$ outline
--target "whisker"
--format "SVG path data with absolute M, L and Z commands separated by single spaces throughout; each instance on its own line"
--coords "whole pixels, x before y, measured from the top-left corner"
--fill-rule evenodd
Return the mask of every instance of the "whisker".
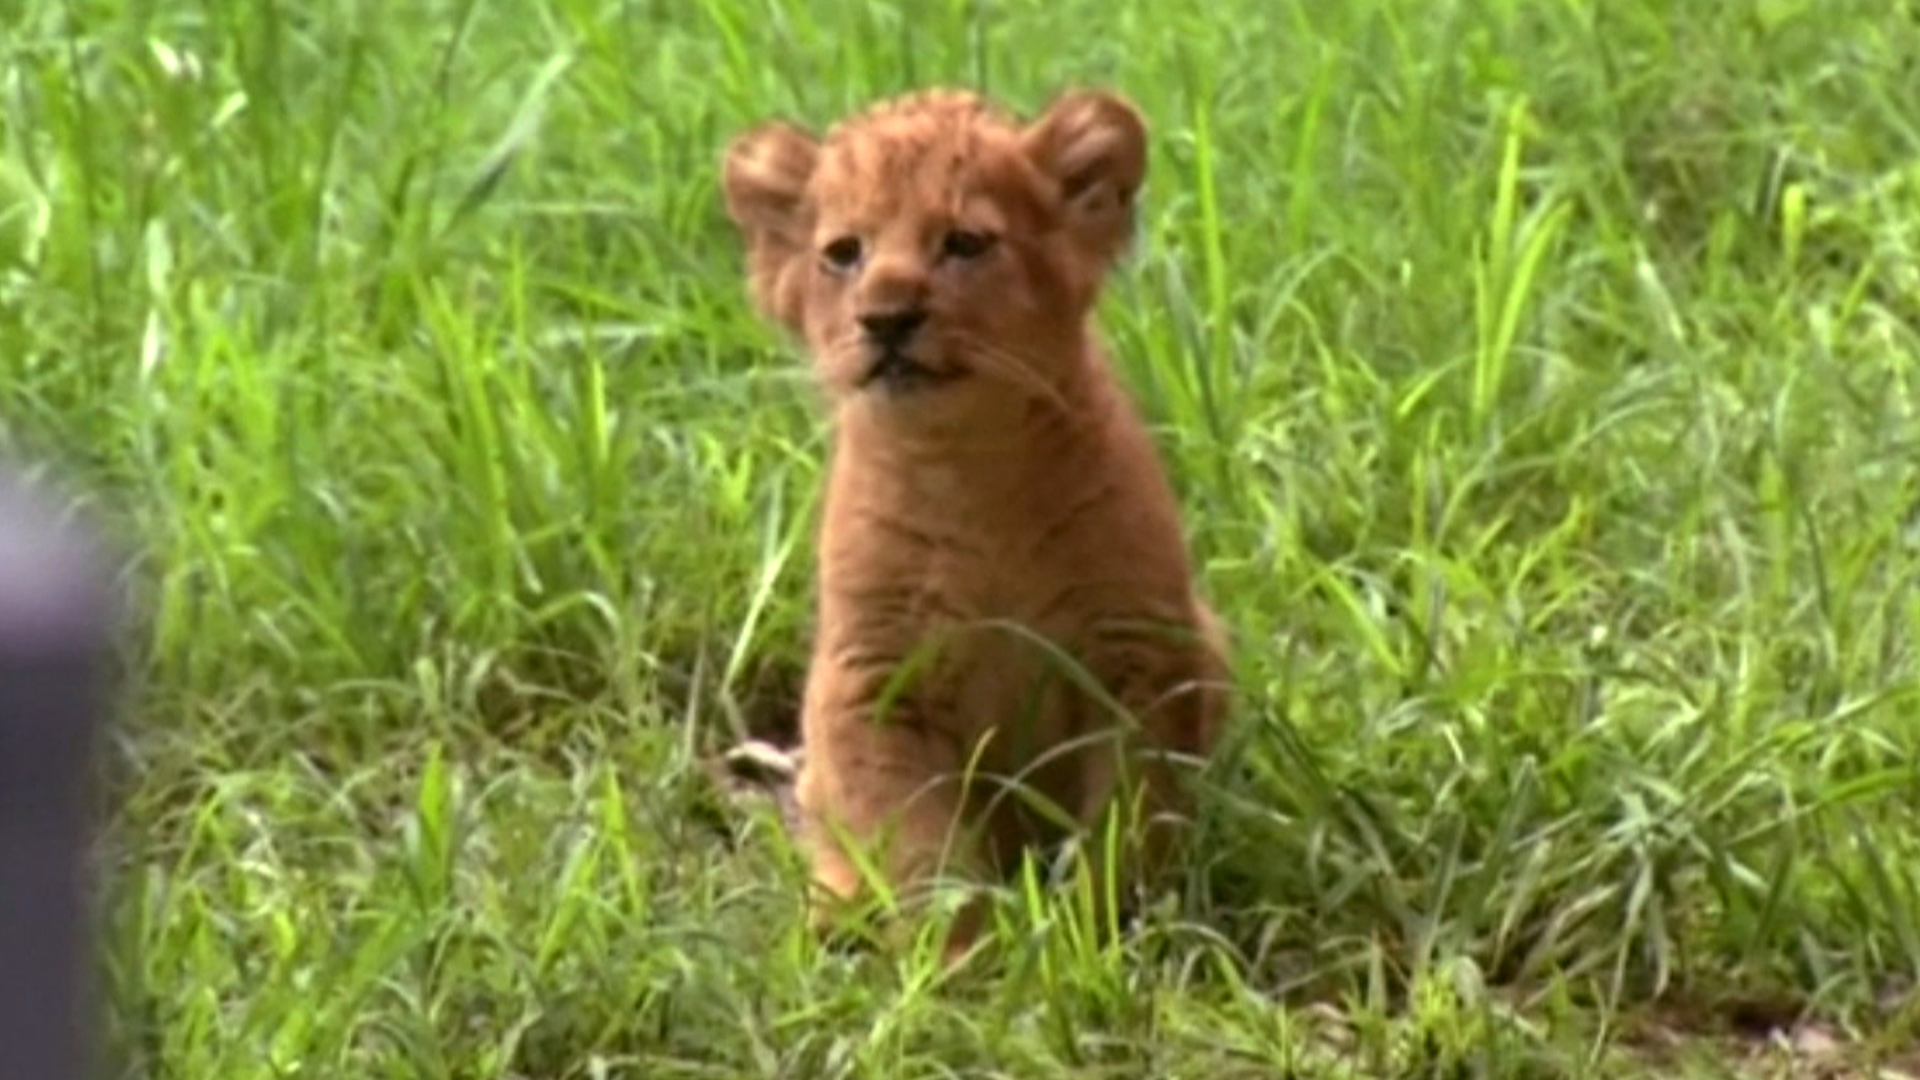
M 1039 374 L 1031 358 L 993 342 L 967 335 L 956 335 L 968 357 L 978 362 L 983 372 L 1030 392 L 1064 412 L 1071 411 L 1072 404 L 1060 388 Z

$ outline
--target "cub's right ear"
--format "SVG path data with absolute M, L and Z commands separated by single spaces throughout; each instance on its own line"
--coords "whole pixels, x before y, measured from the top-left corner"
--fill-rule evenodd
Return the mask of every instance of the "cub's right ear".
M 804 130 L 775 121 L 744 133 L 731 143 L 724 158 L 722 184 L 727 211 L 746 242 L 751 290 L 756 303 L 765 314 L 797 331 L 799 327 L 804 260 L 799 258 L 810 243 L 811 220 L 804 193 L 820 154 L 817 141 Z
M 771 122 L 740 135 L 728 147 L 724 163 L 723 187 L 729 216 L 749 235 L 762 231 L 787 232 L 797 223 L 804 189 L 813 172 L 818 154 L 818 144 L 807 132 L 786 123 Z

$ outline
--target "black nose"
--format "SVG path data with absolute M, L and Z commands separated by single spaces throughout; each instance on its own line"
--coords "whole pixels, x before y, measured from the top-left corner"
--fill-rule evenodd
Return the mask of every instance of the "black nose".
M 870 340 L 884 348 L 897 348 L 906 344 L 916 330 L 926 321 L 927 313 L 924 309 L 913 308 L 862 315 L 858 319 Z

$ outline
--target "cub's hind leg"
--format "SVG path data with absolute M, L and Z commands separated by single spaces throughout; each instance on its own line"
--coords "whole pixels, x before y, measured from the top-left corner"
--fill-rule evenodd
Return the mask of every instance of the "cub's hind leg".
M 1180 845 L 1189 835 L 1194 807 L 1191 782 L 1218 745 L 1227 710 L 1229 673 L 1224 625 L 1203 605 L 1197 609 L 1198 639 L 1153 649 L 1138 645 L 1110 653 L 1098 667 L 1125 715 L 1095 706 L 1092 726 L 1109 734 L 1085 754 L 1079 817 L 1085 828 L 1086 865 L 1104 923 L 1109 892 L 1124 906 L 1130 897 L 1162 886 Z

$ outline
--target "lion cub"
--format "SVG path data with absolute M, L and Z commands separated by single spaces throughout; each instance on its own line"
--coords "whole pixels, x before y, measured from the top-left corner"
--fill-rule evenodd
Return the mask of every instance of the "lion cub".
M 897 99 L 840 122 L 822 138 L 774 121 L 738 137 L 724 159 L 724 199 L 748 251 L 751 296 L 762 313 L 804 339 L 831 407 L 834 434 L 818 557 L 818 624 L 801 717 L 805 758 L 797 780 L 798 832 L 817 886 L 816 921 L 861 891 L 864 863 L 896 887 L 925 882 L 938 869 L 1003 874 L 1029 847 L 1060 837 L 1061 822 L 1092 828 L 1088 859 L 1102 872 L 1109 823 L 1125 826 L 1133 881 L 1164 855 L 1164 831 L 1133 826 L 1185 810 L 1176 767 L 1210 752 L 1222 722 L 1226 676 L 1224 634 L 1195 591 L 1174 495 L 1141 420 L 1113 376 L 1089 321 L 1106 273 L 1128 244 L 1146 161 L 1146 127 L 1129 103 L 1106 92 L 1072 92 L 1024 125 L 972 93 L 938 90 Z M 954 926 L 950 957 L 978 934 L 977 910 Z

